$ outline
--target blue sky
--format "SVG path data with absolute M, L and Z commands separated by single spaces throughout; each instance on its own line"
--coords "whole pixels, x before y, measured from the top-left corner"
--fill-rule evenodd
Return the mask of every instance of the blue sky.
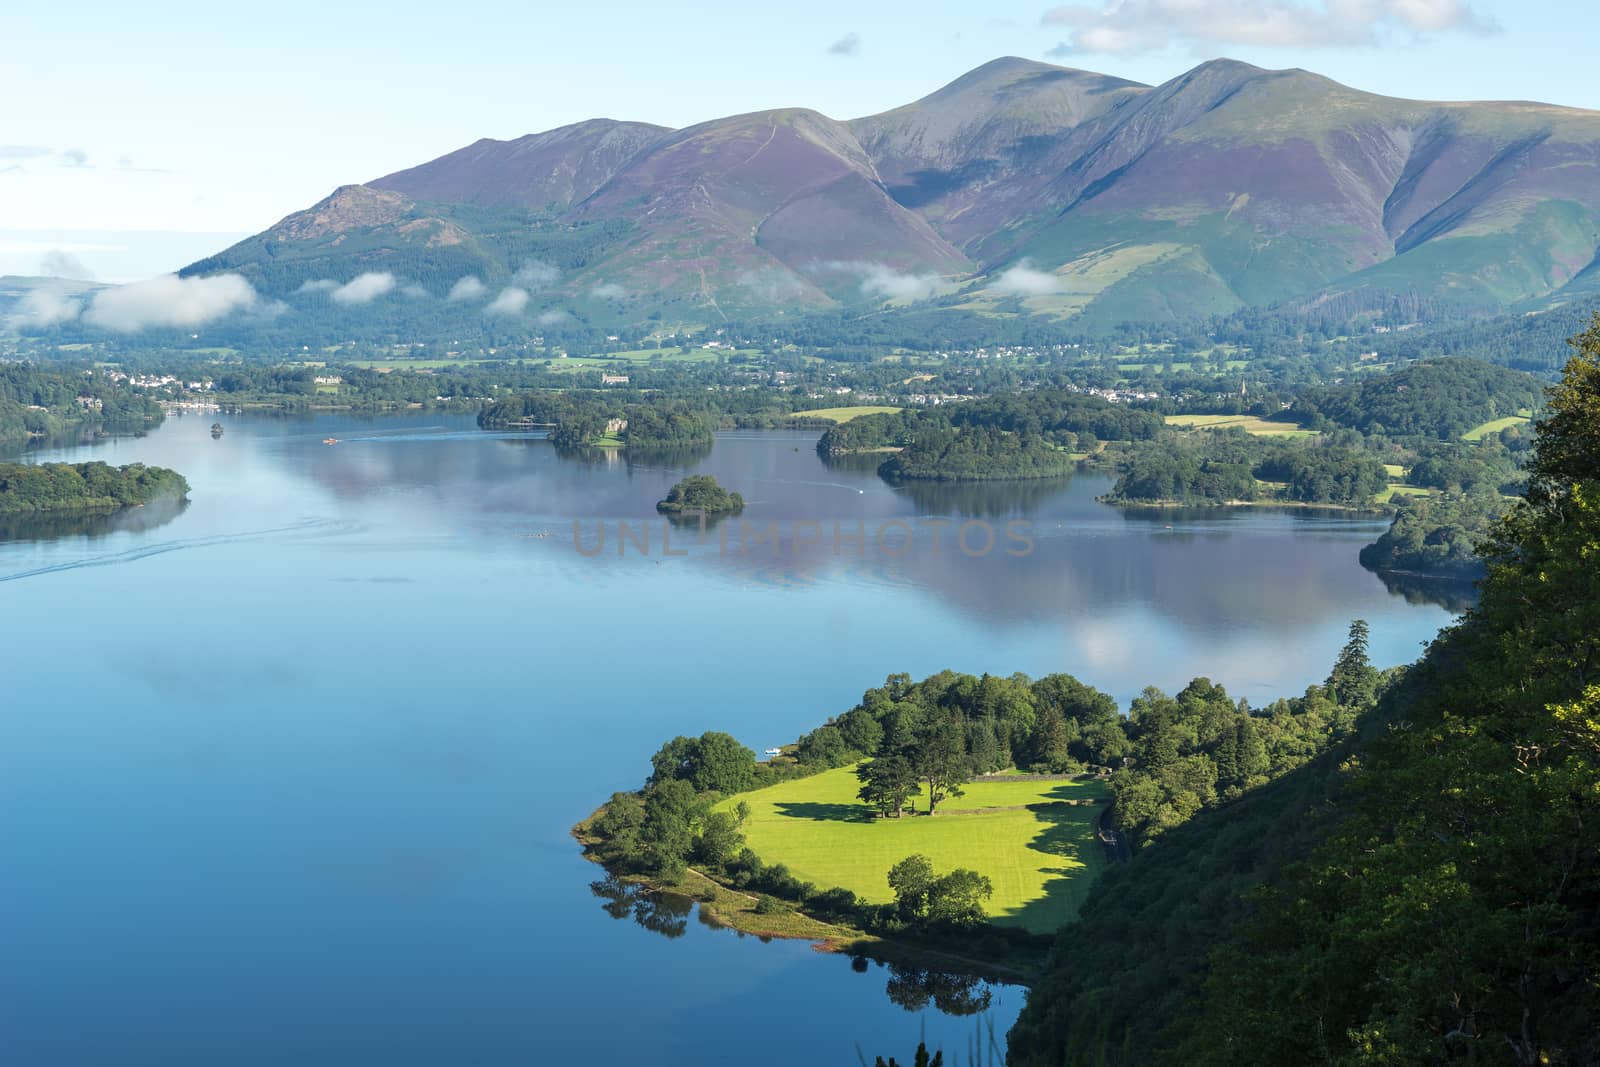
M 909 102 L 992 57 L 1018 55 L 1156 83 L 1221 54 L 1273 68 L 1304 67 L 1372 92 L 1435 99 L 1534 99 L 1600 110 L 1600 82 L 1584 50 L 1600 36 L 1600 5 L 1552 0 L 1122 0 L 865 3 L 858 2 L 645 4 L 625 0 L 560 6 L 463 0 L 425 9 L 367 2 L 236 5 L 190 2 L 44 4 L 21 0 L 0 13 L 0 98 L 9 102 L 0 125 L 0 273 L 35 273 L 46 254 L 104 280 L 123 281 L 174 268 L 236 235 L 261 229 L 346 183 L 370 179 L 486 137 L 508 138 L 599 115 L 678 126 L 739 111 L 803 104 L 844 119 Z

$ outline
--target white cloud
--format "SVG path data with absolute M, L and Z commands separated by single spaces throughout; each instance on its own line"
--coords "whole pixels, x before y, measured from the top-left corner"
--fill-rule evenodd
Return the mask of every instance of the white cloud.
M 393 274 L 386 272 L 367 272 L 357 276 L 349 282 L 333 290 L 330 295 L 335 302 L 347 305 L 360 305 L 369 303 L 393 290 L 397 284 Z
M 537 291 L 554 284 L 560 278 L 560 271 L 554 265 L 538 260 L 529 260 L 513 275 L 512 282 L 515 286 L 531 291 Z
M 901 273 L 883 264 L 866 261 L 831 261 L 818 265 L 817 269 L 853 274 L 861 278 L 860 290 L 864 295 L 879 299 L 914 301 L 926 299 L 936 292 L 940 282 L 939 276 L 931 273 Z
M 737 280 L 739 284 L 760 299 L 769 302 L 779 302 L 801 298 L 806 292 L 806 285 L 788 270 L 775 267 L 765 267 L 752 271 L 742 272 Z
M 70 321 L 78 316 L 80 303 L 55 286 L 41 286 L 27 292 L 14 306 L 7 320 L 15 328 L 43 328 Z
M 413 283 L 409 283 L 401 287 L 400 292 L 409 299 L 424 299 L 431 295 L 425 287 L 419 284 Z
M 530 300 L 530 295 L 527 290 L 514 286 L 507 286 L 487 306 L 485 310 L 490 314 L 511 315 L 522 314 Z
M 537 318 L 537 322 L 541 325 L 546 326 L 550 326 L 565 322 L 569 317 L 565 311 L 559 310 L 551 310 L 541 313 Z
M 861 41 L 857 33 L 851 32 L 837 40 L 826 49 L 827 54 L 842 57 L 853 57 L 860 53 Z
M 1061 282 L 1056 274 L 1032 268 L 1027 260 L 1023 260 L 1000 274 L 988 287 L 988 291 L 1003 296 L 1040 296 L 1060 291 Z
M 306 279 L 294 292 L 298 294 L 318 292 L 330 292 L 340 287 L 339 283 L 333 279 L 323 278 L 321 279 Z
M 78 280 L 94 280 L 94 274 L 76 255 L 59 248 L 53 248 L 41 258 L 40 271 L 44 276 Z
M 132 332 L 152 327 L 195 327 L 256 304 L 256 292 L 243 277 L 235 274 L 186 278 L 170 275 L 98 291 L 84 314 L 85 322 L 118 332 Z
M 485 284 L 475 276 L 469 275 L 461 278 L 453 284 L 448 294 L 448 301 L 457 302 L 481 299 L 487 291 Z
M 1100 5 L 1068 4 L 1049 9 L 1042 18 L 1044 25 L 1068 27 L 1069 37 L 1047 53 L 1056 59 L 1079 53 L 1108 53 L 1124 55 L 1161 51 L 1175 45 L 1186 45 L 1198 52 L 1225 46 L 1312 48 L 1377 46 L 1394 37 L 1417 37 L 1454 31 L 1495 32 L 1495 24 L 1477 13 L 1467 0 L 1104 0 Z
M 628 295 L 627 289 L 622 285 L 615 283 L 602 283 L 593 287 L 590 294 L 597 299 L 609 299 L 616 300 L 624 298 Z

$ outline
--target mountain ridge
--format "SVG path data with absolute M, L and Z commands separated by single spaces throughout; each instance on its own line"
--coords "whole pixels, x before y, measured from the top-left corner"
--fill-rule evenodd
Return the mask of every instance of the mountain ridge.
M 726 116 L 679 129 L 599 118 L 505 141 L 484 138 L 448 154 L 335 194 L 185 272 L 239 271 L 274 295 L 294 291 L 293 263 L 320 278 L 391 269 L 426 286 L 447 286 L 451 271 L 504 283 L 533 261 L 555 272 L 539 299 L 556 307 L 604 290 L 619 316 L 669 308 L 685 318 L 926 300 L 986 313 L 1041 315 L 1093 325 L 1225 313 L 1251 306 L 1348 307 L 1354 314 L 1400 301 L 1479 313 L 1555 299 L 1600 258 L 1600 112 L 1532 102 L 1424 102 L 1365 93 L 1304 69 L 1268 70 L 1229 59 L 1209 60 L 1159 86 L 1015 57 L 1000 57 L 897 109 L 841 121 L 801 106 Z M 1016 266 L 1028 268 L 1030 285 L 1014 285 Z

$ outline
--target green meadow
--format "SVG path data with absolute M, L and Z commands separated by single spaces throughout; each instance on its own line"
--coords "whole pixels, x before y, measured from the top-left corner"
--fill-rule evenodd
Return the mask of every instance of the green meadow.
M 873 904 L 893 900 L 886 878 L 890 866 L 916 852 L 928 856 L 940 874 L 962 866 L 990 877 L 995 891 L 986 908 L 993 921 L 1046 934 L 1073 918 L 1105 861 L 1095 829 L 1108 794 L 1103 783 L 1092 780 L 1027 780 L 1014 777 L 968 783 L 962 796 L 943 801 L 936 816 L 926 815 L 926 798 L 915 798 L 919 814 L 879 819 L 856 796 L 859 784 L 850 766 L 732 797 L 719 806 L 730 809 L 742 800 L 751 810 L 743 829 L 748 846 L 768 864 L 784 863 L 794 876 L 823 888 L 842 887 Z
M 894 413 L 901 409 L 890 406 L 880 406 L 862 405 L 860 406 L 847 406 L 799 411 L 793 413 L 798 417 L 826 419 L 838 423 L 844 423 L 865 415 Z
M 1165 421 L 1170 425 L 1185 429 L 1205 429 L 1238 427 L 1253 435 L 1270 436 L 1291 436 L 1300 437 L 1315 436 L 1317 431 L 1304 429 L 1292 423 L 1276 422 L 1249 415 L 1182 414 L 1165 416 Z
M 1521 415 L 1516 415 L 1488 421 L 1464 433 L 1461 439 L 1469 441 L 1477 441 L 1489 435 L 1497 434 L 1510 427 L 1526 425 L 1531 421 L 1529 417 Z

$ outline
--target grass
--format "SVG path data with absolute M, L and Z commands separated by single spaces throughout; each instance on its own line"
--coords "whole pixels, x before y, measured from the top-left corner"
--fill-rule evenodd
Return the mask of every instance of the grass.
M 865 405 L 861 406 L 846 406 L 793 412 L 798 417 L 826 419 L 836 423 L 843 423 L 867 415 L 893 413 L 901 410 L 897 407 Z
M 1390 503 L 1396 496 L 1427 496 L 1432 492 L 1428 488 L 1399 483 L 1392 483 L 1377 495 L 1375 499 L 1377 503 L 1383 504 Z
M 382 370 L 409 370 L 428 369 L 433 370 L 458 367 L 491 361 L 481 357 L 467 358 L 399 359 L 360 359 L 345 361 L 348 365 L 365 369 Z M 320 366 L 325 364 L 314 364 Z
M 996 891 L 986 907 L 993 921 L 1046 934 L 1074 917 L 1105 860 L 1094 829 L 1107 792 L 1099 781 L 1007 780 L 974 782 L 965 787 L 965 795 L 943 803 L 937 816 L 927 817 L 925 799 L 918 803 L 924 814 L 879 820 L 856 798 L 858 783 L 851 768 L 841 768 L 730 798 L 725 807 L 744 801 L 752 809 L 744 830 L 748 846 L 769 863 L 784 863 L 795 876 L 823 888 L 844 887 L 870 903 L 892 900 L 886 877 L 889 867 L 915 852 L 927 855 L 941 874 L 959 866 L 973 869 L 991 878 Z
M 1462 434 L 1462 439 L 1469 441 L 1478 441 L 1487 436 L 1497 434 L 1504 430 L 1513 426 L 1527 425 L 1531 420 L 1528 416 L 1516 415 L 1488 421 Z
M 1170 425 L 1190 429 L 1204 429 L 1238 427 L 1253 435 L 1307 437 L 1316 435 L 1317 431 L 1303 429 L 1291 423 L 1269 421 L 1253 415 L 1180 414 L 1166 416 L 1165 421 Z

